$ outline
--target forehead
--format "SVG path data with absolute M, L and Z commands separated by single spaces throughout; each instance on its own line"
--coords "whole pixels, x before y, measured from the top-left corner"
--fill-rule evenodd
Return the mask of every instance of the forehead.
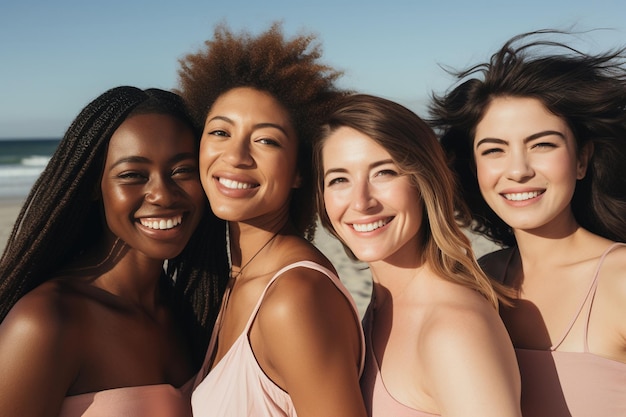
M 291 116 L 287 108 L 280 103 L 279 100 L 268 92 L 255 89 L 248 87 L 240 87 L 229 90 L 218 97 L 209 112 L 209 118 L 216 115 L 227 116 L 231 115 L 233 119 L 242 121 L 251 120 L 260 121 L 264 120 L 279 124 L 284 127 L 292 128 Z
M 108 156 L 121 154 L 134 155 L 149 155 L 157 153 L 165 153 L 174 154 L 182 152 L 195 152 L 196 142 L 192 128 L 171 114 L 140 114 L 134 115 L 125 120 L 116 130 L 111 137 L 108 147 Z
M 322 150 L 324 160 L 336 163 L 343 163 L 347 164 L 382 159 L 391 159 L 390 153 L 381 145 L 372 138 L 365 134 L 351 127 L 343 126 L 337 129 L 327 136 L 324 142 Z
M 474 140 L 486 137 L 491 137 L 503 139 L 525 138 L 537 132 L 545 130 L 555 130 L 571 136 L 571 132 L 565 119 L 552 113 L 539 99 L 527 97 L 499 97 L 494 99 L 488 104 L 482 117 L 477 125 Z

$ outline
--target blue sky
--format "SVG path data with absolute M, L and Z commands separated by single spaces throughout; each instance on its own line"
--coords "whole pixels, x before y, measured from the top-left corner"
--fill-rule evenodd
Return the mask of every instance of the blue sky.
M 415 0 L 321 0 L 315 1 L 285 0 L 247 1 L 237 0 L 169 1 L 153 0 L 125 1 L 59 0 L 55 1 L 5 0 L 0 6 L 0 138 L 61 137 L 73 119 L 88 102 L 109 88 L 119 85 L 170 89 L 176 87 L 178 60 L 187 53 L 197 51 L 210 36 L 216 23 L 225 22 L 235 31 L 245 28 L 255 33 L 265 29 L 274 21 L 281 20 L 287 36 L 304 31 L 316 33 L 323 49 L 323 61 L 346 72 L 340 83 L 345 87 L 395 100 L 422 114 L 431 90 L 442 92 L 454 81 L 438 65 L 445 65 L 460 69 L 487 58 L 508 38 L 519 33 L 542 28 L 611 29 L 593 32 L 585 37 L 587 50 L 597 51 L 626 45 L 626 0 L 503 1 Z

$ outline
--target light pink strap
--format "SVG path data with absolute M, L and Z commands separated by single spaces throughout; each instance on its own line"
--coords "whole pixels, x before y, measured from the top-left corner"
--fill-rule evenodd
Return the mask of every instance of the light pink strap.
M 625 243 L 616 242 L 608 248 L 602 256 L 600 260 L 594 276 L 594 281 L 592 285 L 592 291 L 591 298 L 586 316 L 586 322 L 584 330 L 584 351 L 587 352 L 589 351 L 588 342 L 588 333 L 590 317 L 594 299 L 595 299 L 595 295 L 599 281 L 600 269 L 605 258 L 613 249 L 622 246 L 626 246 Z
M 598 283 L 600 269 L 606 256 L 615 248 L 619 246 L 626 246 L 626 244 L 618 242 L 615 242 L 604 251 L 596 267 L 596 269 L 588 290 L 577 311 L 570 322 L 563 335 L 556 344 L 551 347 L 551 351 L 555 351 L 561 345 L 570 332 L 574 324 L 581 314 L 582 311 L 588 300 L 590 300 L 586 316 L 586 322 L 584 330 L 584 351 L 588 353 L 588 342 L 587 338 L 590 314 Z
M 342 293 L 351 305 L 355 316 L 356 324 L 361 327 L 356 304 L 348 290 L 344 287 L 336 274 L 323 266 L 311 261 L 305 261 L 307 260 L 293 263 L 284 267 L 277 272 L 267 284 L 250 316 L 243 333 L 248 334 L 252 324 L 254 321 L 266 294 L 273 282 L 275 282 L 281 275 L 287 271 L 295 268 L 302 267 L 315 270 L 327 276 Z M 359 374 L 361 374 L 364 368 L 365 356 L 365 342 L 363 332 L 360 332 L 361 344 L 361 356 Z

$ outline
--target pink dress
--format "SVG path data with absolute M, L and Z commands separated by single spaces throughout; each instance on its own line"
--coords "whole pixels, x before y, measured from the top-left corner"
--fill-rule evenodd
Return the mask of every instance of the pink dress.
M 297 416 L 290 396 L 267 377 L 258 364 L 248 338 L 248 334 L 268 289 L 279 276 L 289 269 L 304 267 L 319 271 L 328 276 L 351 304 L 354 311 L 356 324 L 360 327 L 358 311 L 351 295 L 336 275 L 327 269 L 311 261 L 300 261 L 282 268 L 269 282 L 260 297 L 243 331 L 228 352 L 209 373 L 210 361 L 216 348 L 217 334 L 221 325 L 222 311 L 219 316 L 210 342 L 204 366 L 192 395 L 192 407 L 194 417 L 207 417 L 211 416 L 228 417 L 263 416 L 271 417 L 288 416 Z M 364 363 L 364 339 L 361 333 L 362 348 L 361 371 Z M 225 302 L 229 294 L 227 292 L 224 297 Z
M 435 417 L 439 415 L 429 413 L 414 409 L 399 402 L 387 391 L 373 347 L 371 327 L 373 316 L 373 312 L 370 305 L 365 317 L 364 326 L 367 335 L 366 342 L 366 360 L 365 369 L 361 381 L 361 390 L 364 398 L 368 416 L 373 417 Z
M 607 254 L 613 249 L 626 244 L 616 243 L 607 249 L 600 259 L 586 296 L 581 303 L 564 334 L 549 350 L 537 350 L 516 348 L 516 352 L 522 380 L 522 410 L 524 417 L 609 417 L 626 416 L 626 364 L 590 353 L 588 347 L 588 327 L 602 264 Z M 586 322 L 584 334 L 584 352 L 566 352 L 557 350 L 569 333 L 572 327 L 582 313 Z
M 179 389 L 167 384 L 127 387 L 112 389 L 66 397 L 62 405 L 59 417 L 192 417 L 190 399 L 193 379 Z

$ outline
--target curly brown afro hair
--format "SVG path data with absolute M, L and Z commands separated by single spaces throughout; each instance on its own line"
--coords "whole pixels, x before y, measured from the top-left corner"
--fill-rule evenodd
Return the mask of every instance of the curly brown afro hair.
M 185 99 L 196 121 L 202 126 L 212 105 L 223 93 L 238 87 L 249 87 L 270 93 L 288 110 L 299 141 L 297 165 L 302 179 L 301 186 L 293 191 L 290 207 L 291 219 L 299 232 L 309 240 L 313 240 L 316 222 L 313 185 L 312 156 L 312 142 L 337 100 L 349 92 L 335 87 L 335 82 L 343 73 L 319 62 L 321 50 L 314 34 L 302 34 L 286 40 L 283 34 L 281 24 L 275 23 L 266 31 L 255 37 L 248 32 L 232 33 L 224 23 L 216 26 L 212 39 L 205 41 L 205 47 L 196 53 L 190 54 L 179 60 L 181 66 L 179 70 L 179 87 L 176 91 Z

